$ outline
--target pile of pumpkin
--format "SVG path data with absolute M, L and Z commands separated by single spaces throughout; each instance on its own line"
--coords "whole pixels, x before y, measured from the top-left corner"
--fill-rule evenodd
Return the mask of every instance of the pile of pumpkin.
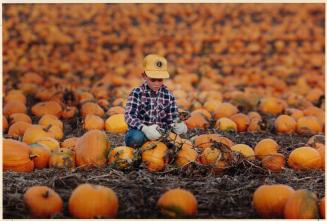
M 86 183 L 84 184 L 79 184 L 72 192 L 68 201 L 68 210 L 71 215 L 76 218 L 114 218 L 117 216 L 119 207 L 119 200 L 115 192 L 111 188 L 104 186 Z M 27 189 L 23 197 L 24 203 L 29 212 L 30 215 L 35 218 L 50 218 L 63 211 L 63 201 L 59 194 L 52 189 L 46 186 L 32 186 Z M 194 217 L 197 213 L 197 200 L 191 192 L 180 188 L 175 188 L 167 191 L 161 195 L 157 202 L 157 206 L 161 213 L 166 216 L 171 218 Z

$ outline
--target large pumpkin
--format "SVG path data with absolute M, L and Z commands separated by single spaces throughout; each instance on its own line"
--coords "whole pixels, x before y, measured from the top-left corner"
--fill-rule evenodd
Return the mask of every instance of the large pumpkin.
M 63 207 L 63 202 L 60 196 L 55 191 L 50 188 L 46 186 L 33 186 L 29 188 L 28 188 L 23 197 L 24 203 L 29 211 L 32 217 L 39 218 L 49 218 L 54 215 L 60 213 Z
M 262 185 L 256 189 L 253 195 L 252 204 L 258 214 L 263 218 L 282 218 L 283 216 L 284 211 L 284 207 L 289 197 L 294 193 L 294 189 L 292 187 L 282 184 L 275 184 L 271 185 Z
M 69 199 L 68 204 L 69 212 L 73 217 L 86 219 L 89 218 L 115 218 L 117 214 L 118 210 L 118 199 L 114 191 L 107 187 L 98 185 L 86 184 L 81 184 L 74 189 Z
M 284 218 L 289 219 L 317 219 L 319 218 L 319 214 L 318 199 L 315 193 L 312 192 L 304 189 L 300 189 L 300 190 L 295 191 L 288 199 L 285 205 L 284 210 Z
M 194 217 L 197 213 L 197 201 L 193 194 L 190 192 L 186 190 L 179 188 L 175 188 L 177 189 L 172 189 L 167 191 L 163 194 L 162 194 L 157 203 L 157 206 L 162 214 L 171 218 L 179 218 Z
M 145 143 L 144 143 L 141 148 L 142 152 L 142 159 L 143 163 L 147 166 L 148 170 L 152 172 L 155 171 L 160 171 L 164 169 L 168 161 L 167 157 L 167 152 L 168 148 L 167 147 L 164 143 L 156 141 L 149 141 Z
M 28 145 L 22 142 L 11 139 L 4 139 L 3 142 L 3 170 L 5 171 L 26 172 L 32 172 L 34 168 L 34 164 L 32 160 L 30 159 L 31 151 L 31 150 Z
M 312 147 L 308 147 L 304 146 L 306 147 L 300 147 L 293 150 L 290 154 L 288 160 L 288 165 L 294 169 L 299 170 L 313 169 L 317 169 L 321 168 L 321 157 L 318 151 Z
M 110 144 L 105 133 L 104 132 L 99 130 L 94 129 L 87 132 L 77 140 L 75 148 L 76 156 L 76 162 L 77 166 L 103 166 L 106 164 L 107 158 L 108 153 L 110 148 Z
M 215 142 L 221 143 L 229 147 L 233 146 L 234 144 L 229 138 L 221 136 L 222 135 L 216 134 L 202 134 L 191 139 L 194 139 L 194 146 L 197 147 L 201 148 L 202 150 L 208 147 L 211 147 L 214 143 Z

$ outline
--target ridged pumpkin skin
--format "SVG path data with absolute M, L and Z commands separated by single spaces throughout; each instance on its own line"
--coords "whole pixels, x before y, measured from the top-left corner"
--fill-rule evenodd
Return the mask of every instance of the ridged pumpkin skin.
M 31 150 L 28 145 L 22 142 L 11 139 L 3 139 L 3 170 L 5 171 L 26 172 L 32 172 L 34 168 L 34 164 L 32 160 L 30 158 Z
M 197 201 L 193 194 L 190 192 L 186 190 L 179 188 L 175 188 L 177 189 L 172 189 L 167 191 L 163 194 L 162 194 L 157 203 L 157 206 L 162 214 L 171 218 L 173 218 L 194 217 L 197 213 Z
M 257 158 L 262 159 L 267 156 L 269 155 L 276 154 L 279 148 L 279 146 L 276 141 L 272 140 L 274 139 L 266 138 L 268 139 L 264 139 L 258 142 L 254 148 L 254 151 Z
M 273 172 L 278 172 L 282 171 L 285 166 L 286 162 L 285 157 L 284 155 L 280 153 L 275 153 L 277 154 L 272 154 L 274 155 L 264 157 L 261 162 L 263 167 Z
M 290 195 L 294 194 L 294 190 L 292 187 L 282 184 L 274 184 L 272 185 L 262 185 L 256 189 L 253 195 L 252 204 L 258 214 L 263 218 L 281 218 L 283 217 L 284 207 Z
M 178 167 L 182 167 L 191 162 L 197 161 L 196 160 L 198 156 L 197 152 L 193 149 L 188 147 L 186 148 L 181 147 L 183 148 L 177 153 L 176 164 Z
M 55 191 L 50 188 L 46 186 L 34 186 L 29 188 L 28 188 L 24 195 L 23 199 L 25 204 L 29 211 L 29 212 L 33 217 L 38 218 L 49 218 L 54 215 L 61 212 L 61 211 L 63 207 L 63 202 L 60 196 Z
M 234 144 L 231 140 L 226 137 L 220 136 L 222 135 L 214 134 L 201 134 L 203 135 L 196 136 L 194 139 L 194 145 L 195 147 L 199 147 L 203 150 L 208 147 L 210 147 L 212 146 L 214 141 L 225 144 L 226 146 L 230 147 L 234 145 Z
M 23 136 L 23 142 L 27 143 L 28 144 L 36 143 L 37 140 L 39 140 L 44 137 L 49 137 L 54 138 L 55 136 L 53 133 L 49 132 L 48 132 L 40 125 L 30 125 L 26 130 Z
M 95 166 L 100 167 L 105 165 L 107 160 L 107 157 L 110 146 L 110 144 L 105 133 L 102 131 L 94 129 L 87 132 L 77 140 L 75 149 L 76 155 L 76 165 L 79 166 Z
M 125 121 L 124 114 L 117 114 L 110 116 L 105 122 L 105 127 L 106 131 L 108 131 L 112 133 L 124 133 L 127 131 L 128 127 L 127 123 Z
M 108 163 L 110 164 L 114 164 L 117 167 L 121 169 L 123 169 L 127 167 L 133 163 L 134 155 L 134 149 L 130 147 L 126 146 L 120 146 L 115 148 L 111 151 Z
M 40 169 L 47 168 L 49 164 L 50 155 L 50 151 L 44 145 L 40 144 L 30 144 L 31 152 L 34 157 L 32 158 L 34 163 L 35 168 Z
M 319 218 L 318 198 L 317 197 L 315 193 L 309 191 L 304 189 L 300 189 L 300 190 L 295 191 L 289 198 L 286 203 L 284 209 L 284 218 L 289 219 L 315 219 Z
M 315 149 L 311 147 L 301 147 L 294 149 L 290 154 L 288 160 L 288 165 L 294 169 L 297 170 L 317 169 L 321 168 L 321 157 L 318 151 Z
M 117 196 L 113 190 L 107 187 L 98 185 L 86 184 L 81 184 L 74 189 L 68 201 L 69 213 L 76 218 L 115 218 L 117 214 L 119 205 Z
M 147 167 L 150 172 L 160 171 L 164 169 L 166 165 L 168 160 L 166 156 L 168 149 L 166 145 L 164 143 L 156 141 L 149 141 L 145 143 L 141 146 L 142 152 L 142 160 L 143 162 Z

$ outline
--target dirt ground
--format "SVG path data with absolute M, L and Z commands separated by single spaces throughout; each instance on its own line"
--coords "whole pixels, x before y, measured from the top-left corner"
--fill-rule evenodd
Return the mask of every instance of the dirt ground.
M 64 211 L 52 218 L 73 218 L 68 211 L 68 200 L 72 191 L 78 184 L 85 183 L 100 184 L 111 188 L 117 193 L 119 200 L 119 209 L 118 218 L 163 218 L 156 207 L 156 203 L 161 194 L 171 188 L 181 187 L 191 191 L 195 196 L 198 202 L 198 214 L 195 218 L 213 219 L 218 218 L 260 218 L 255 212 L 251 205 L 252 195 L 256 188 L 263 184 L 272 184 L 277 183 L 290 185 L 295 189 L 306 188 L 316 193 L 320 199 L 325 193 L 325 173 L 321 171 L 310 171 L 300 172 L 287 168 L 281 173 L 272 173 L 262 168 L 259 161 L 244 161 L 218 175 L 211 174 L 207 169 L 195 164 L 187 168 L 176 168 L 172 165 L 168 165 L 164 172 L 150 173 L 141 165 L 133 170 L 127 171 L 116 170 L 110 167 L 85 170 L 77 169 L 73 171 L 62 169 L 45 169 L 26 174 L 10 172 L 3 173 L 3 218 L 31 218 L 23 204 L 22 197 L 27 188 L 34 185 L 45 185 L 50 187 L 60 194 L 64 202 Z M 253 147 L 259 141 L 264 138 L 274 138 L 281 147 L 280 152 L 288 156 L 291 150 L 302 145 L 307 141 L 309 137 L 294 135 L 277 135 L 267 131 L 263 133 L 240 133 L 226 132 L 222 134 L 237 143 L 244 143 Z M 123 135 L 108 134 L 110 140 L 120 146 L 123 142 Z M 191 137 L 195 134 L 209 133 L 218 133 L 211 128 L 210 130 L 194 130 L 189 132 L 186 137 Z M 76 127 L 74 131 L 76 135 L 80 129 Z

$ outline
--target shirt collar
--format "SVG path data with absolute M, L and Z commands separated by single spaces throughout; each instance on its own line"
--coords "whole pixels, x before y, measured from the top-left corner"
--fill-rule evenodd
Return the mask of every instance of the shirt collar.
M 143 85 L 145 89 L 145 91 L 148 91 L 156 94 L 160 92 L 164 89 L 167 87 L 163 84 L 159 89 L 157 92 L 153 91 L 149 86 L 145 80 L 143 84 Z

